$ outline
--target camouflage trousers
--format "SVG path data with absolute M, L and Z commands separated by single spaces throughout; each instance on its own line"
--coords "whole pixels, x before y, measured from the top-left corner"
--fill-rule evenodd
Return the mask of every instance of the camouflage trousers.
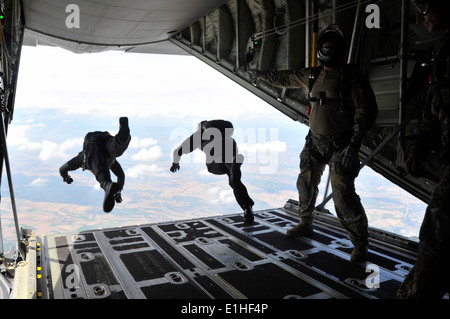
M 318 192 L 318 186 L 325 168 L 328 163 L 330 170 L 330 181 L 332 189 L 332 196 L 338 218 L 348 233 L 353 244 L 368 244 L 368 222 L 366 214 L 359 197 L 356 193 L 354 183 L 355 179 L 358 175 L 359 171 L 359 163 L 355 163 L 352 168 L 344 168 L 341 164 L 341 153 L 343 149 L 336 149 L 331 153 L 327 151 L 331 145 L 332 141 L 328 140 L 320 140 L 312 137 L 312 141 L 306 143 L 300 155 L 300 171 L 297 181 L 297 187 L 299 195 L 299 209 L 298 211 L 300 219 L 304 221 L 312 221 Z
M 450 265 L 449 228 L 449 170 L 448 166 L 444 174 L 433 193 L 425 214 L 421 227 L 419 235 L 420 240 L 416 262 L 413 268 L 405 279 L 397 293 L 397 298 L 406 299 L 442 299 L 445 293 L 449 292 L 450 282 L 449 269 Z

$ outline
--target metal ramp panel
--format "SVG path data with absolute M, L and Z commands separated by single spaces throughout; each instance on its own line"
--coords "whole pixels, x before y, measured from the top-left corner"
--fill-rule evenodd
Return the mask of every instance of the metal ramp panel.
M 317 218 L 314 224 L 315 232 L 312 236 L 292 239 L 285 236 L 285 231 L 297 222 L 297 218 L 284 208 L 255 211 L 255 222 L 251 225 L 243 223 L 242 216 L 236 214 L 214 217 L 80 232 L 73 234 L 43 236 L 37 240 L 41 248 L 38 253 L 38 298 L 47 299 L 276 299 L 394 299 L 396 291 L 414 263 L 415 255 L 413 251 L 396 248 L 380 239 L 371 239 L 368 263 L 353 263 L 349 261 L 352 245 L 339 223 L 328 223 L 326 219 Z

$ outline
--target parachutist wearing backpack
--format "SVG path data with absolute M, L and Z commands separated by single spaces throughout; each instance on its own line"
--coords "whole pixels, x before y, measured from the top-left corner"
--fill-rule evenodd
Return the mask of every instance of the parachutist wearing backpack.
M 368 252 L 368 222 L 365 211 L 355 190 L 354 182 L 359 172 L 360 163 L 358 157 L 359 150 L 364 137 L 374 124 L 378 111 L 373 91 L 366 77 L 353 66 L 345 63 L 345 42 L 343 34 L 336 25 L 331 25 L 319 35 L 317 47 L 318 58 L 323 66 L 303 69 L 261 73 L 259 78 L 277 87 L 296 88 L 309 88 L 310 106 L 308 110 L 310 130 L 304 147 L 300 155 L 300 174 L 298 175 L 297 186 L 299 194 L 299 224 L 287 231 L 286 236 L 294 237 L 312 234 L 313 213 L 318 192 L 318 185 L 326 165 L 330 166 L 330 177 L 336 213 L 347 231 L 354 246 L 351 256 L 351 261 L 358 262 L 366 260 Z
M 73 171 L 80 168 L 90 170 L 95 176 L 101 187 L 105 192 L 103 204 L 103 210 L 108 214 L 114 207 L 115 203 L 122 203 L 121 191 L 123 188 L 125 180 L 125 175 L 120 164 L 116 159 L 122 155 L 128 147 L 131 139 L 128 123 L 128 118 L 122 116 L 119 120 L 120 125 L 119 132 L 114 136 L 106 132 L 95 131 L 87 133 L 84 139 L 83 150 L 76 156 L 63 165 L 59 170 L 64 182 L 71 184 L 73 181 L 72 177 L 68 175 L 68 171 Z M 117 177 L 117 183 L 111 181 L 110 169 Z
M 197 149 L 202 150 L 206 155 L 206 165 L 209 172 L 216 175 L 227 175 L 229 179 L 229 184 L 232 189 L 237 202 L 244 211 L 244 221 L 251 224 L 254 220 L 253 209 L 254 202 L 249 195 L 247 189 L 241 180 L 241 166 L 244 160 L 243 155 L 239 154 L 236 142 L 232 137 L 234 129 L 231 122 L 223 120 L 211 120 L 200 122 L 196 131 L 191 136 L 181 143 L 181 145 L 173 151 L 173 162 L 170 171 L 174 173 L 180 169 L 179 163 L 182 155 L 190 153 Z

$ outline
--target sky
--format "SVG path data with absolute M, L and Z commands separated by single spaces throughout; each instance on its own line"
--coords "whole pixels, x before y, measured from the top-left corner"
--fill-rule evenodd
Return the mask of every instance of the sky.
M 35 47 L 23 47 L 17 89 L 14 116 L 8 130 L 8 147 L 19 222 L 24 228 L 31 228 L 37 236 L 53 233 L 68 233 L 91 229 L 123 226 L 236 213 L 243 214 L 234 197 L 226 177 L 209 174 L 206 170 L 204 153 L 197 151 L 182 157 L 180 171 L 173 173 L 169 171 L 173 149 L 192 133 L 200 120 L 225 119 L 234 124 L 234 136 L 245 159 L 242 169 L 242 179 L 255 203 L 254 210 L 282 207 L 289 198 L 297 199 L 296 183 L 300 153 L 308 130 L 306 126 L 292 120 L 262 100 L 194 57 L 166 55 L 126 53 L 115 51 L 91 54 L 75 54 L 59 48 L 39 46 Z M 118 130 L 121 115 L 129 118 L 132 139 L 128 150 L 118 159 L 126 174 L 125 186 L 122 193 L 123 201 L 108 215 L 100 209 L 104 193 L 91 173 L 79 170 L 71 173 L 75 183 L 70 185 L 63 183 L 58 171 L 60 166 L 80 152 L 84 136 L 89 131 L 108 131 L 114 135 Z M 371 226 L 408 236 L 417 236 L 426 205 L 366 167 L 358 177 L 356 187 L 365 208 Z M 0 209 L 5 249 L 14 241 L 14 227 L 5 171 L 1 187 L 2 199 Z M 327 174 L 325 171 L 321 186 L 323 192 Z M 326 207 L 333 213 L 332 200 Z

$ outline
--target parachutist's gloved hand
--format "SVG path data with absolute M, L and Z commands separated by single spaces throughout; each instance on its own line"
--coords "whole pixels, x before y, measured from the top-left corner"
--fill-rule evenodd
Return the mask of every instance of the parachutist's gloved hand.
M 341 162 L 344 168 L 349 168 L 353 166 L 358 160 L 359 162 L 358 155 L 358 154 L 360 146 L 354 143 L 350 143 L 343 151 L 341 154 L 341 158 L 342 160 Z
M 114 199 L 116 203 L 121 203 L 122 201 L 121 193 L 120 191 L 115 194 L 114 195 Z
M 173 163 L 171 169 L 170 167 L 170 171 L 174 173 L 175 172 L 179 170 L 180 169 L 180 165 L 177 163 Z
M 64 179 L 63 177 L 63 181 L 67 183 L 67 184 L 71 184 L 73 181 L 73 180 L 70 175 L 67 175 Z

